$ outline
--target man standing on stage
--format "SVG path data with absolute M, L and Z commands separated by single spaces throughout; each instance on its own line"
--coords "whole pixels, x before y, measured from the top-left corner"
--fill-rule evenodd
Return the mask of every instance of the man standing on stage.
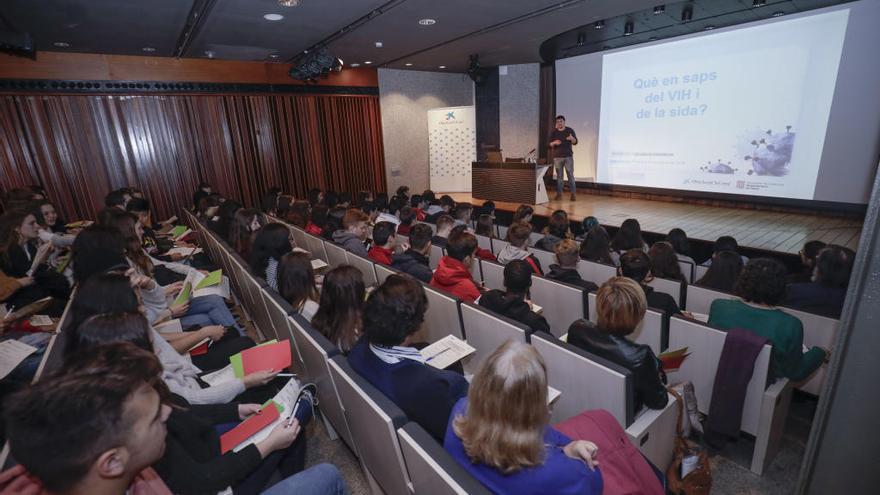
M 573 170 L 573 160 L 572 145 L 576 145 L 578 141 L 574 130 L 565 125 L 565 117 L 559 114 L 555 120 L 555 128 L 551 131 L 548 140 L 553 153 L 553 160 L 557 181 L 557 193 L 555 199 L 558 200 L 562 198 L 563 186 L 563 169 L 567 173 L 569 182 L 569 188 L 571 193 L 570 200 L 576 201 L 576 188 Z

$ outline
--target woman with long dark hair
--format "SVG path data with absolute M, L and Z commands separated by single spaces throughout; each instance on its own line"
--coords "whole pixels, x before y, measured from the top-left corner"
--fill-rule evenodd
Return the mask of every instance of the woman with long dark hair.
M 315 282 L 315 276 L 310 257 L 307 253 L 297 252 L 290 252 L 281 257 L 278 268 L 278 292 L 304 317 L 308 320 L 312 319 L 318 309 L 319 292 Z
M 592 230 L 588 231 L 580 247 L 580 257 L 585 260 L 610 265 L 619 265 L 619 255 L 611 250 L 610 243 L 610 238 L 606 230 L 601 226 L 595 226 Z
M 323 281 L 319 309 L 311 321 L 314 328 L 320 332 L 332 343 L 338 347 L 343 353 L 347 353 L 354 345 L 360 335 L 362 326 L 362 312 L 365 299 L 365 287 L 362 274 L 357 268 L 347 265 L 343 265 L 332 270 L 326 274 Z
M 648 247 L 642 237 L 641 229 L 638 220 L 631 218 L 624 221 L 612 241 L 611 246 L 613 250 L 622 253 L 630 249 L 641 249 L 647 252 Z
M 669 242 L 661 241 L 653 244 L 648 253 L 651 261 L 651 274 L 655 277 L 676 280 L 687 283 L 687 279 L 682 273 L 675 250 Z
M 270 223 L 259 230 L 256 235 L 251 250 L 250 267 L 255 275 L 264 278 L 271 288 L 278 291 L 278 276 L 277 278 L 279 260 L 286 254 L 292 251 L 292 244 L 288 228 L 279 223 Z
M 695 284 L 701 286 L 724 292 L 732 292 L 737 281 L 744 266 L 741 255 L 733 251 L 722 251 L 714 254 L 712 260 L 712 264 L 704 275 Z

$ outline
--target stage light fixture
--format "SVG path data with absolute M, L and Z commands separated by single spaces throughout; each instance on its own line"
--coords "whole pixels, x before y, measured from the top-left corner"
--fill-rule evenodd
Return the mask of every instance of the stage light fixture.
M 598 30 L 601 29 L 603 29 L 605 26 L 605 21 L 603 20 L 599 20 L 594 23 L 593 27 Z
M 53 43 L 53 46 L 60 48 L 66 48 L 70 47 L 70 44 L 66 42 L 58 41 L 57 41 Z
M 692 19 L 693 14 L 693 10 L 691 6 L 689 4 L 688 6 L 684 7 L 681 14 L 681 22 L 690 22 Z
M 278 4 L 281 6 L 286 7 L 295 7 L 299 5 L 300 4 L 300 0 L 278 0 Z
M 631 36 L 634 32 L 634 24 L 632 21 L 628 21 L 625 23 L 624 32 L 624 36 Z
M 275 13 L 268 13 L 263 15 L 264 19 L 268 20 L 269 21 L 279 21 L 283 19 L 284 17 L 283 15 Z
M 772 17 L 779 17 L 785 15 L 785 12 L 781 11 L 777 11 L 772 14 Z
M 423 26 L 430 26 L 436 24 L 437 20 L 429 18 L 419 19 L 418 23 Z
M 586 39 L 586 35 L 583 33 L 578 33 L 577 38 L 577 46 L 583 46 L 585 43 Z
M 153 47 L 143 47 L 142 50 L 143 52 L 150 53 L 154 52 L 157 50 Z
M 766 0 L 753 0 L 752 8 L 753 7 L 754 8 L 761 7 L 766 5 Z
M 659 5 L 654 7 L 653 12 L 654 15 L 660 15 L 664 13 L 665 13 L 665 5 Z
M 351 62 L 350 67 L 355 68 L 360 66 L 360 64 L 358 63 L 352 63 Z
M 325 46 L 310 52 L 306 51 L 299 55 L 294 62 L 289 74 L 292 78 L 308 82 L 313 82 L 320 78 L 326 78 L 330 72 L 338 72 L 342 70 L 344 66 L 343 60 L 331 54 Z M 350 64 L 355 68 L 359 64 Z

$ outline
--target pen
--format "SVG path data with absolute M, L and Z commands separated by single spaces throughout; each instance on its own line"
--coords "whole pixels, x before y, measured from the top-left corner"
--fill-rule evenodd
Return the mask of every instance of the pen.
M 294 373 L 279 373 L 275 376 L 280 377 L 295 377 L 298 376 Z
M 448 347 L 447 347 L 436 354 L 426 359 L 426 362 L 430 361 L 451 349 Z

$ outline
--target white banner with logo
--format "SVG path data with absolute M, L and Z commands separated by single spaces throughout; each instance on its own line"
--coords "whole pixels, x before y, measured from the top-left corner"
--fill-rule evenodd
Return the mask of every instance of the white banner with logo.
M 474 106 L 441 108 L 428 110 L 430 181 L 430 188 L 436 192 L 471 192 L 471 163 L 476 160 L 476 146 L 475 115 Z

